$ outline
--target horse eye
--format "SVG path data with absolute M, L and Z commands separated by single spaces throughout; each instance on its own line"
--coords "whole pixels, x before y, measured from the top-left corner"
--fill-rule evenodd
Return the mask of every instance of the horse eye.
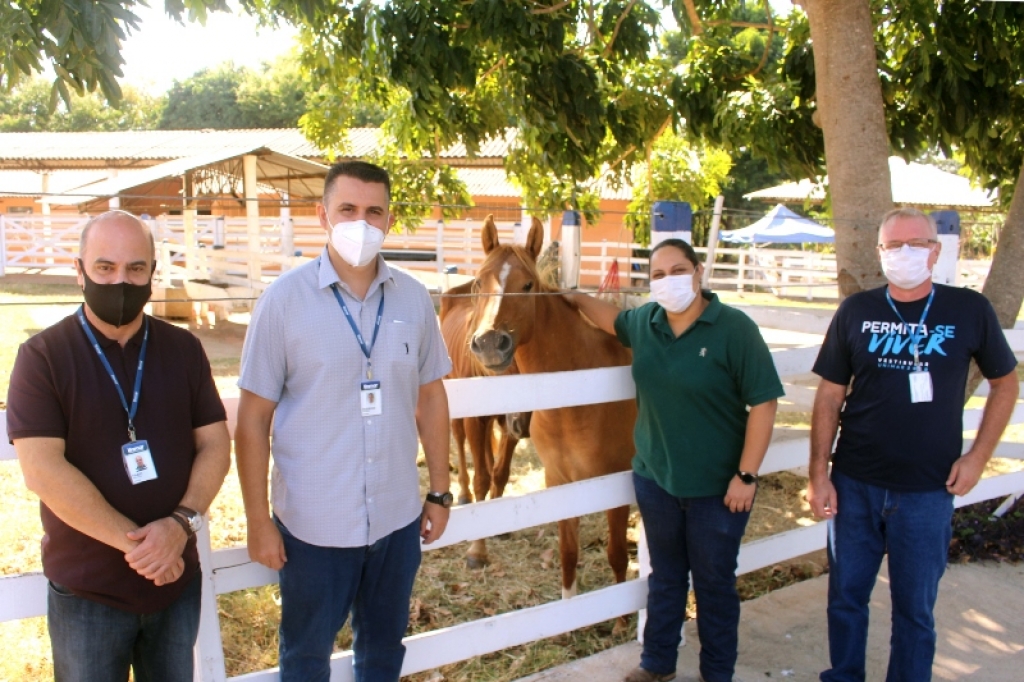
M 534 283 L 532 282 L 526 282 L 523 287 L 524 292 L 528 292 L 532 290 Z

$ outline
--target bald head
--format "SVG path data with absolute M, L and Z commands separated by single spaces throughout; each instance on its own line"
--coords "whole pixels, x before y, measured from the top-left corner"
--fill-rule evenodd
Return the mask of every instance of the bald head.
M 150 228 L 136 216 L 128 212 L 115 209 L 103 213 L 93 217 L 85 224 L 80 235 L 79 252 L 79 257 L 84 260 L 87 249 L 90 234 L 100 225 L 117 223 L 122 229 L 126 228 L 130 231 L 134 227 L 149 243 L 149 261 L 155 260 L 155 242 Z
M 79 257 L 77 262 L 80 286 L 84 286 L 82 275 L 86 274 L 92 281 L 102 284 L 114 284 L 124 282 L 140 285 L 150 281 L 155 268 L 155 246 L 152 233 L 148 226 L 132 214 L 114 209 L 89 220 L 81 232 Z

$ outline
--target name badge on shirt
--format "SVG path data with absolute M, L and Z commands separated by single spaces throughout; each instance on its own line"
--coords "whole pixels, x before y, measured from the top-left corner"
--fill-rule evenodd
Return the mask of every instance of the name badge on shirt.
M 381 381 L 365 381 L 361 383 L 360 396 L 361 412 L 362 416 L 376 416 L 382 414 Z
M 913 371 L 909 373 L 910 390 L 912 403 L 932 402 L 933 398 L 933 387 L 929 371 Z
M 155 480 L 158 476 L 147 440 L 138 440 L 122 445 L 122 453 L 125 469 L 132 484 L 135 485 L 146 481 Z

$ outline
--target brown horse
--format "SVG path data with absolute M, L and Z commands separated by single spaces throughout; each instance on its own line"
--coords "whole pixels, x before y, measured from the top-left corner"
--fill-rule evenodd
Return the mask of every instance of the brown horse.
M 542 281 L 535 264 L 543 242 L 543 226 L 535 217 L 525 247 L 501 245 L 492 219 L 488 218 L 481 235 L 486 258 L 477 274 L 477 292 L 482 295 L 476 301 L 471 349 L 479 361 L 491 371 L 502 371 L 515 361 L 523 374 L 630 365 L 632 355 L 616 339 L 592 326 L 577 310 Z M 634 450 L 632 432 L 637 412 L 634 400 L 602 404 L 535 411 L 531 423 L 531 437 L 545 469 L 545 480 L 548 487 L 628 470 Z M 576 573 L 579 550 L 579 518 L 558 522 L 563 595 L 566 599 L 576 594 Z M 628 562 L 626 536 L 629 507 L 608 510 L 609 536 L 607 555 L 617 583 L 624 581 Z
M 501 497 L 508 481 L 512 456 L 520 439 L 529 436 L 530 413 L 511 414 L 452 419 L 452 432 L 458 455 L 459 504 L 485 500 L 489 494 L 492 499 Z M 469 347 L 473 308 L 472 292 L 474 283 L 470 282 L 448 290 L 441 298 L 440 313 L 442 335 L 451 356 L 453 367 L 447 378 L 466 378 L 493 374 L 477 362 Z M 480 568 L 488 563 L 485 539 L 473 541 L 467 554 L 467 563 L 470 568 Z M 472 493 L 470 489 L 466 458 L 466 443 L 467 437 L 474 468 Z M 498 445 L 494 446 L 493 437 L 495 425 L 499 431 Z M 514 362 L 505 373 L 517 373 Z

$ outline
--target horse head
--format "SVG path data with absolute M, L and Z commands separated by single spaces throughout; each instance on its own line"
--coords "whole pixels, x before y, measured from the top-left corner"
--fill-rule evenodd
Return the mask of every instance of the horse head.
M 533 332 L 536 298 L 527 294 L 549 290 L 541 278 L 536 265 L 543 243 L 543 226 L 535 216 L 525 246 L 500 244 L 493 216 L 488 216 L 482 231 L 482 243 L 486 258 L 477 273 L 474 289 L 478 296 L 476 301 L 470 347 L 479 362 L 489 370 L 501 373 L 512 363 L 517 346 L 528 342 Z

